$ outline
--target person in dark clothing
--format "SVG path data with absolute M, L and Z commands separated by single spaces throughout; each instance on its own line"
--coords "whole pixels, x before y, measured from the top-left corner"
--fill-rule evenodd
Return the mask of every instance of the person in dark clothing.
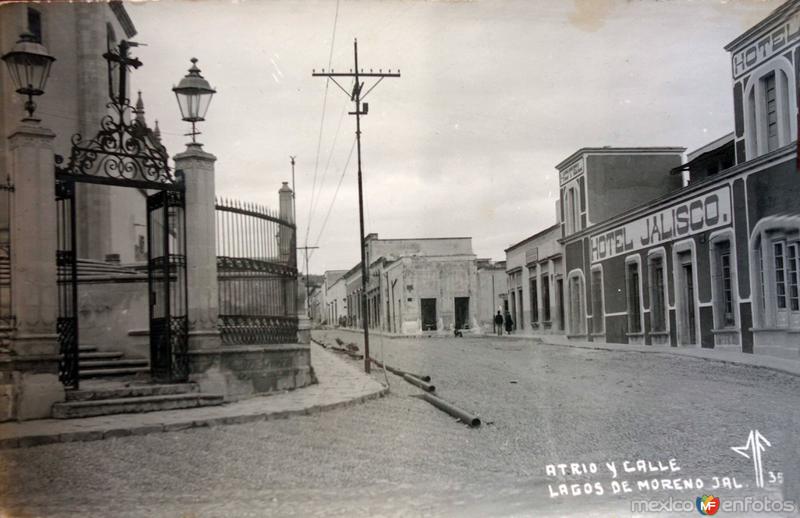
M 498 310 L 497 313 L 494 318 L 494 325 L 495 331 L 497 335 L 502 335 L 503 331 L 503 317 L 500 310 Z
M 506 332 L 510 335 L 512 330 L 513 330 L 513 321 L 511 317 L 510 313 L 507 312 L 504 319 Z

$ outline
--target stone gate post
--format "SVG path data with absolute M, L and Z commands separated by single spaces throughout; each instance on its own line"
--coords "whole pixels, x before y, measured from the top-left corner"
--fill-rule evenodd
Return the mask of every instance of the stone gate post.
M 311 337 L 310 331 L 311 327 L 308 311 L 308 302 L 306 298 L 306 292 L 305 285 L 300 283 L 298 275 L 294 291 L 296 314 L 298 321 L 298 334 L 297 343 L 309 345 Z M 287 181 L 283 183 L 279 193 L 279 216 L 286 221 L 290 221 L 296 225 L 294 214 L 295 209 L 294 202 L 294 194 Z M 280 239 L 281 259 L 297 267 L 297 228 L 291 237 L 282 235 Z M 291 289 L 287 291 L 288 295 L 292 293 Z
M 218 328 L 219 304 L 215 233 L 215 178 L 214 163 L 217 157 L 204 151 L 201 144 L 187 144 L 187 149 L 174 157 L 176 171 L 182 171 L 185 183 L 186 254 L 187 274 L 188 345 L 190 380 L 199 383 L 203 390 L 225 394 L 225 381 L 220 369 L 220 356 L 221 340 Z
M 52 404 L 64 400 L 64 389 L 58 378 L 59 349 L 57 336 L 58 298 L 56 257 L 57 243 L 57 215 L 55 205 L 54 154 L 52 144 L 55 134 L 40 125 L 38 119 L 26 118 L 9 137 L 10 163 L 10 175 L 14 190 L 9 199 L 11 253 L 10 260 L 11 284 L 11 310 L 15 320 L 9 343 L 9 351 L 5 354 L 0 353 L 0 420 L 17 419 L 21 420 L 50 417 Z

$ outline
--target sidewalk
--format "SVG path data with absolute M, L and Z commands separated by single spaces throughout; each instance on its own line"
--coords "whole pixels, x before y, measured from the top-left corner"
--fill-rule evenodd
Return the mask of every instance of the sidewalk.
M 547 334 L 524 334 L 500 335 L 486 333 L 482 334 L 465 334 L 463 338 L 474 338 L 523 341 L 529 341 L 547 345 L 622 352 L 631 352 L 685 356 L 701 359 L 768 369 L 800 377 L 800 354 L 796 360 L 762 354 L 750 354 L 732 351 L 695 347 L 672 347 L 665 345 L 638 345 L 606 343 L 570 340 L 563 335 Z M 400 335 L 371 331 L 370 334 L 394 339 L 399 338 L 415 339 L 428 338 L 427 335 Z M 352 333 L 356 335 L 361 335 L 361 331 L 345 328 L 325 329 L 325 331 L 330 331 Z M 435 336 L 430 338 L 445 337 L 453 337 L 449 335 Z
M 319 383 L 308 387 L 217 406 L 134 414 L 123 414 L 74 419 L 48 419 L 0 424 L 0 449 L 14 448 L 61 442 L 86 441 L 116 437 L 182 430 L 192 428 L 278 419 L 330 410 L 384 396 L 388 389 L 335 354 L 311 343 L 312 363 Z
M 666 345 L 638 345 L 574 341 L 568 339 L 562 335 L 529 335 L 528 339 L 537 339 L 548 345 L 623 352 L 632 352 L 693 357 L 694 358 L 769 369 L 800 377 L 800 357 L 796 360 L 762 354 L 753 354 L 724 350 L 695 347 L 673 347 Z

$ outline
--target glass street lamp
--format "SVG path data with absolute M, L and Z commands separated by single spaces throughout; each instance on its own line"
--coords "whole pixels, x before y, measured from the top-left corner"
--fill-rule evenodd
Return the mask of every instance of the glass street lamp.
M 31 119 L 36 108 L 33 97 L 42 95 L 49 75 L 51 65 L 56 59 L 47 53 L 47 49 L 31 34 L 21 34 L 19 39 L 11 51 L 2 56 L 2 60 L 6 63 L 9 73 L 16 88 L 16 92 L 23 95 L 27 95 L 28 99 L 25 104 L 25 108 Z
M 195 137 L 200 133 L 195 130 L 195 123 L 205 120 L 205 115 L 209 107 L 212 97 L 216 92 L 200 74 L 200 69 L 196 66 L 197 58 L 191 58 L 192 65 L 186 76 L 182 78 L 177 87 L 173 87 L 179 106 L 183 120 L 192 123 L 192 132 L 186 135 L 192 135 L 192 143 L 196 143 Z

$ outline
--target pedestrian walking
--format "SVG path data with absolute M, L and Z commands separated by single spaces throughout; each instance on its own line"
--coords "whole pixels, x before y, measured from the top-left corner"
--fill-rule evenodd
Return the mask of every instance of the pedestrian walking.
M 497 313 L 494 318 L 494 325 L 495 331 L 497 335 L 502 335 L 503 333 L 503 317 L 500 310 L 498 310 Z
M 506 332 L 510 335 L 513 328 L 513 321 L 510 314 L 507 311 L 504 319 Z

